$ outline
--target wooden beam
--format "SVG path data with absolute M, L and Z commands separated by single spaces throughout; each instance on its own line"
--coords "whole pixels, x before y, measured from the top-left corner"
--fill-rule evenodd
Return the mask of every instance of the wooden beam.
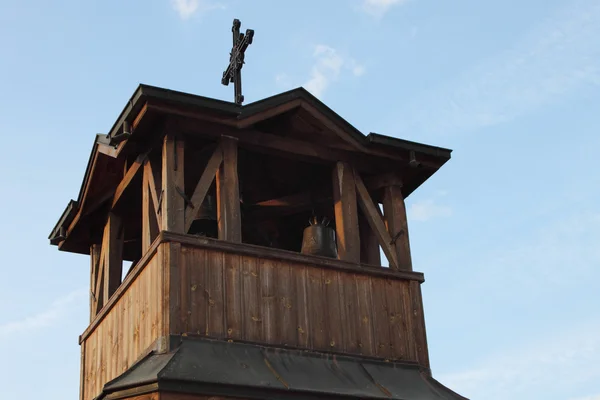
M 255 130 L 245 129 L 241 130 L 204 121 L 200 123 L 179 118 L 173 116 L 169 123 L 174 129 L 185 134 L 206 136 L 217 139 L 224 135 L 237 138 L 240 146 L 265 154 L 290 157 L 305 161 L 326 164 L 339 161 L 343 161 L 355 166 L 358 170 L 369 172 L 376 172 L 384 166 L 395 162 L 399 163 L 401 160 L 386 159 L 378 158 L 365 154 L 327 147 L 309 142 L 261 132 Z
M 143 165 L 143 162 L 146 158 L 146 154 L 142 154 L 135 160 L 129 168 L 121 181 L 117 187 L 113 199 L 111 208 L 114 210 L 122 198 L 125 192 L 130 186 L 131 183 L 141 170 Z
M 142 254 L 146 253 L 160 230 L 159 225 L 158 202 L 156 192 L 156 184 L 151 165 L 150 161 L 148 158 L 144 164 L 144 170 L 142 192 L 142 218 L 141 247 Z
M 185 222 L 184 219 L 185 209 L 184 188 L 184 143 L 183 139 L 172 134 L 167 134 L 164 139 L 163 143 L 162 164 L 162 192 L 163 194 L 161 208 L 161 229 L 179 233 L 184 233 Z
M 218 170 L 216 176 L 217 192 L 217 205 L 218 235 L 219 239 L 239 243 L 241 243 L 241 221 L 238 168 L 238 144 L 236 139 L 224 136 L 221 141 L 221 145 L 223 156 L 223 161 Z
M 97 313 L 98 308 L 98 304 L 99 298 L 98 299 L 97 281 L 99 277 L 101 247 L 101 245 L 96 244 L 92 244 L 90 247 L 90 322 L 94 319 Z
M 190 199 L 190 204 L 187 205 L 185 213 L 185 224 L 184 233 L 188 232 L 193 222 L 197 217 L 207 193 L 215 179 L 217 172 L 221 166 L 223 161 L 223 151 L 221 146 L 217 146 L 208 162 Z
M 398 269 L 398 263 L 395 251 L 391 244 L 392 240 L 381 217 L 381 214 L 377 207 L 372 200 L 368 191 L 358 173 L 355 173 L 356 190 L 358 195 L 358 202 L 372 230 L 379 240 L 380 245 L 390 264 L 390 267 L 394 269 Z
M 103 296 L 105 302 L 109 299 L 119 286 L 121 282 L 122 268 L 123 234 L 121 218 L 117 214 L 110 212 L 106 223 L 102 243 L 102 253 L 101 257 L 104 261 Z
M 401 191 L 401 187 L 397 185 L 385 187 L 383 196 L 384 218 L 387 229 L 393 241 L 392 245 L 398 261 L 398 268 L 402 270 L 412 271 L 412 267 L 406 211 L 404 199 Z
M 262 201 L 254 204 L 248 205 L 248 214 L 254 217 L 278 217 L 290 215 L 310 209 L 315 206 L 332 201 L 332 196 L 331 191 L 328 187 L 326 190 L 307 191 L 274 199 Z
M 338 254 L 338 259 L 356 263 L 360 263 L 360 237 L 359 232 L 357 202 L 354 177 L 354 172 L 351 166 L 343 162 L 337 162 L 333 170 L 333 194 Z
M 160 206 L 159 202 L 163 200 L 159 197 L 157 188 L 161 188 L 162 192 L 161 181 L 156 179 L 161 177 L 160 175 L 154 174 L 153 159 L 149 158 L 147 162 L 144 166 L 144 173 L 147 177 L 147 182 L 153 205 L 158 225 L 160 230 L 160 216 L 159 214 Z

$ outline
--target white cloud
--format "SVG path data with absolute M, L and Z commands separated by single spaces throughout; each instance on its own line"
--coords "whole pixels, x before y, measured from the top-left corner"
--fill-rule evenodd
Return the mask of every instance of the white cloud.
M 171 4 L 174 9 L 179 15 L 181 19 L 186 20 L 193 16 L 194 14 L 199 13 L 205 13 L 212 10 L 217 9 L 224 9 L 225 7 L 221 4 L 217 3 L 213 3 L 207 0 L 171 0 Z
M 538 338 L 529 342 L 515 343 L 511 349 L 491 357 L 470 369 L 454 373 L 440 374 L 436 376 L 438 380 L 459 393 L 471 399 L 485 398 L 489 400 L 539 398 L 552 393 L 572 393 L 583 385 L 600 381 L 600 365 L 597 361 L 600 357 L 600 321 L 591 321 L 580 326 L 543 338 Z M 599 396 L 582 398 L 577 400 L 598 400 Z
M 431 199 L 424 200 L 414 203 L 409 207 L 408 214 L 409 219 L 413 221 L 427 221 L 434 218 L 441 217 L 450 217 L 452 214 L 452 208 L 444 205 L 436 204 L 435 200 Z
M 322 95 L 332 82 L 337 80 L 345 69 L 349 70 L 355 77 L 362 76 L 366 71 L 365 67 L 352 58 L 344 56 L 334 49 L 328 46 L 320 44 L 315 47 L 313 56 L 316 60 L 311 70 L 311 74 L 309 79 L 303 86 L 314 95 L 318 97 Z
M 559 100 L 574 90 L 600 84 L 600 59 L 598 51 L 598 38 L 600 34 L 600 3 L 596 0 L 583 0 L 559 10 L 552 18 L 534 27 L 510 49 L 476 65 L 449 83 L 417 98 L 402 114 L 401 120 L 406 121 L 399 134 L 440 133 L 472 130 L 505 122 Z
M 383 16 L 391 7 L 401 5 L 406 3 L 410 0 L 363 0 L 362 5 L 362 9 L 366 12 L 374 16 L 379 17 Z
M 0 324 L 0 338 L 3 337 L 49 326 L 55 323 L 63 317 L 72 303 L 84 299 L 88 291 L 85 289 L 78 289 L 58 299 L 52 303 L 48 309 L 32 316 L 26 317 L 20 320 Z

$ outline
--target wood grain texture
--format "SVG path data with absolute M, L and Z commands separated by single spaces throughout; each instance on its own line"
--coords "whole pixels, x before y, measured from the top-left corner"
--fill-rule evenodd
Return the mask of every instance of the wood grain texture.
M 404 270 L 412 271 L 412 262 L 410 250 L 408 227 L 406 209 L 400 186 L 389 186 L 384 189 L 383 200 L 384 218 L 387 229 L 392 239 L 392 244 L 398 263 L 398 268 Z
M 171 334 L 198 335 L 227 340 L 237 340 L 338 353 L 359 354 L 386 359 L 412 361 L 422 360 L 423 342 L 414 336 L 423 332 L 412 314 L 408 323 L 406 304 L 410 304 L 412 313 L 414 300 L 408 281 L 394 280 L 325 268 L 313 265 L 266 258 L 239 255 L 216 249 L 207 249 L 181 245 L 177 270 L 170 270 L 178 277 L 171 277 L 172 282 L 179 282 L 177 290 L 190 292 L 175 294 L 181 310 L 190 310 L 179 314 L 180 321 L 172 326 Z
M 83 391 L 82 400 L 90 400 L 97 396 L 106 382 L 117 377 L 133 364 L 157 339 L 159 330 L 155 328 L 160 324 L 162 312 L 161 301 L 160 265 L 158 257 L 154 256 L 127 289 L 111 307 L 97 327 L 87 336 L 82 344 L 83 354 Z
M 354 173 L 351 166 L 342 162 L 337 162 L 333 170 L 333 194 L 335 217 L 336 236 L 338 252 L 338 259 L 358 263 L 360 262 L 360 238 L 358 221 L 357 198 L 354 179 Z
M 217 198 L 217 212 L 219 239 L 237 243 L 242 242 L 241 229 L 240 196 L 239 191 L 238 164 L 238 144 L 236 139 L 228 137 L 222 137 L 220 145 L 223 156 L 223 161 L 217 171 L 216 176 Z

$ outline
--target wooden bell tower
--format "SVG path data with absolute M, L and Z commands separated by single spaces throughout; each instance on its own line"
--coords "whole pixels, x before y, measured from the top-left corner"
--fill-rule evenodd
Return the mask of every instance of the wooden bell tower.
M 71 201 L 49 238 L 60 250 L 91 255 L 90 324 L 81 336 L 81 400 L 104 399 L 390 399 L 464 399 L 433 379 L 430 369 L 420 286 L 425 277 L 412 267 L 404 199 L 450 159 L 450 150 L 359 131 L 301 87 L 245 106 L 144 85 L 134 92 L 108 135 L 97 135 L 77 201 Z M 300 253 L 303 231 L 312 215 L 328 216 L 336 233 L 337 259 Z M 389 267 L 381 266 L 380 249 L 389 261 Z M 198 220 L 210 228 L 196 228 Z

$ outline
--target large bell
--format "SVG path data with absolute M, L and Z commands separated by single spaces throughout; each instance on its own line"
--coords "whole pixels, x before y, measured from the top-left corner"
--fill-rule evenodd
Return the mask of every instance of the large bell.
M 306 254 L 322 256 L 326 257 L 337 258 L 337 250 L 335 238 L 335 232 L 332 228 L 328 226 L 328 221 L 325 219 L 320 223 L 315 216 L 313 219 L 309 221 L 310 225 L 303 231 L 303 239 L 301 253 Z
M 196 219 L 192 223 L 189 232 L 191 234 L 216 238 L 218 235 L 217 214 L 215 197 L 213 195 L 207 194 L 198 211 Z

